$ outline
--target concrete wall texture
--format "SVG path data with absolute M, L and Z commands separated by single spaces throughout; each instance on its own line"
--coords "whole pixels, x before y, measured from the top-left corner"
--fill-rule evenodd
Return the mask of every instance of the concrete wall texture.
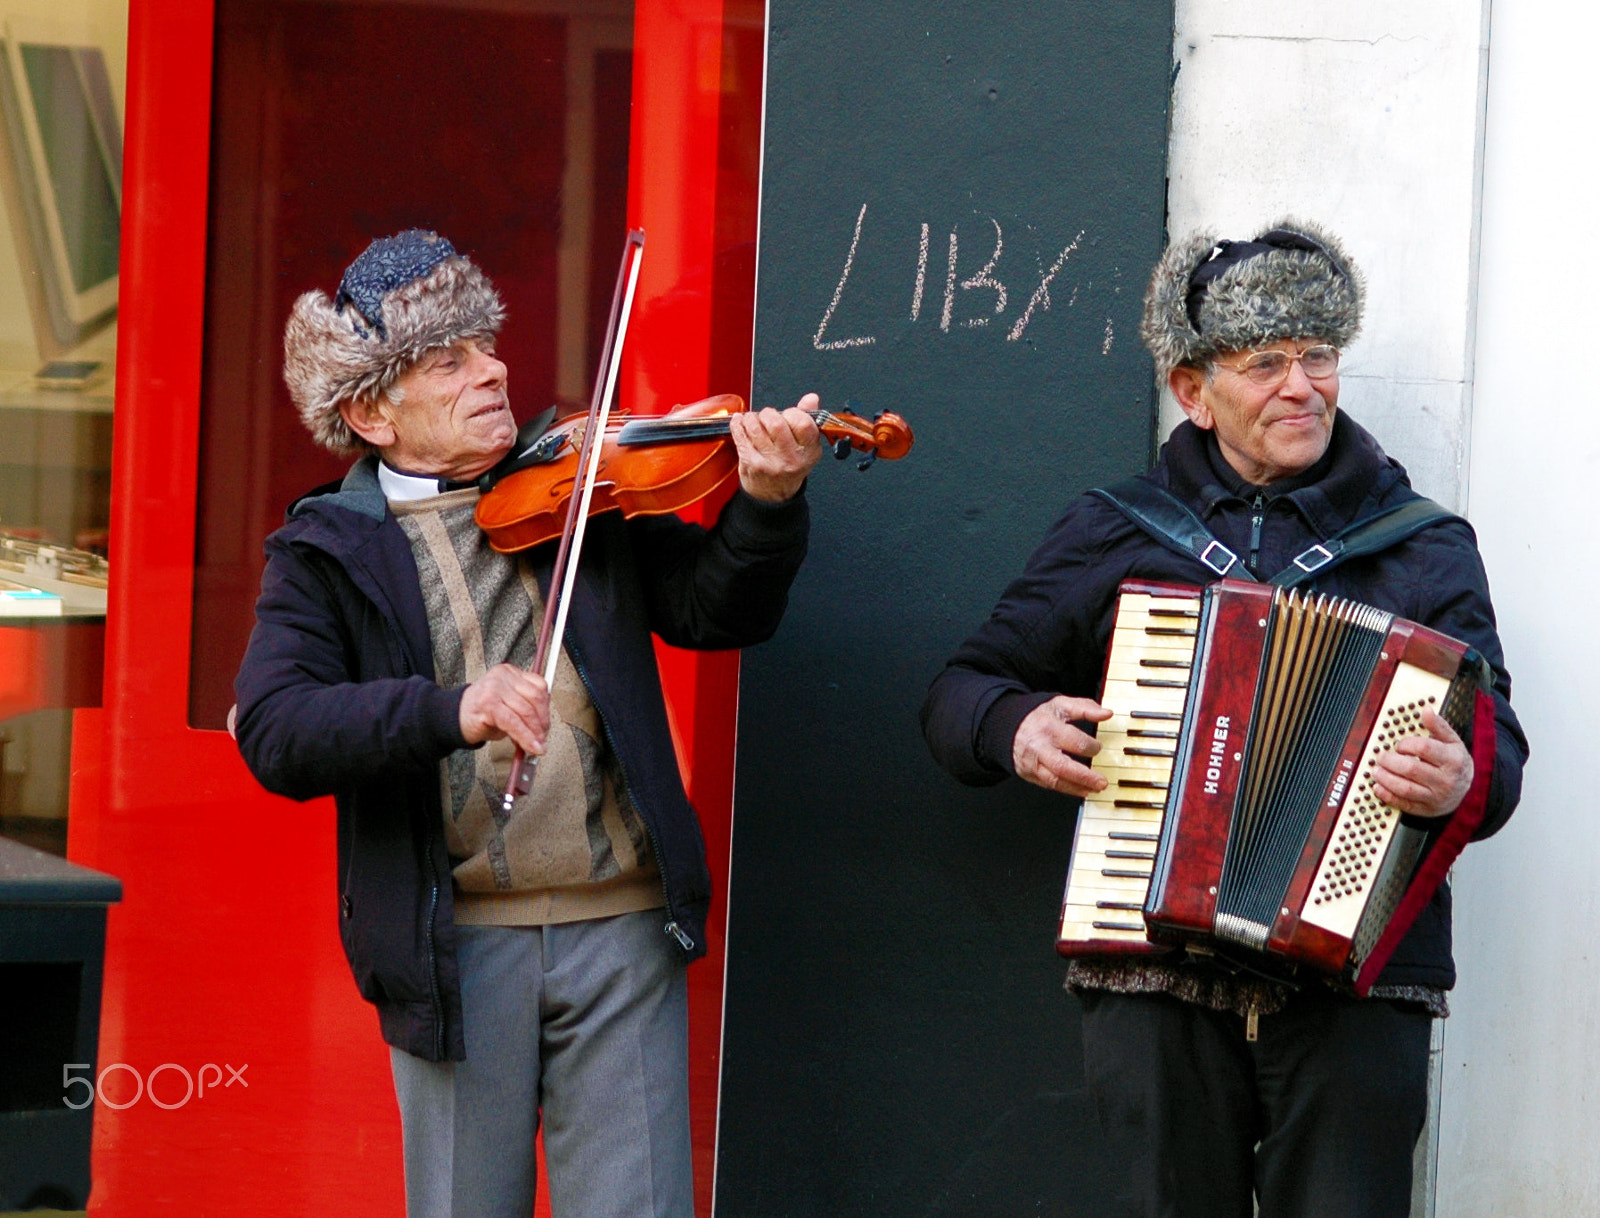
M 1600 1213 L 1600 1028 L 1600 963 L 1593 948 L 1600 921 L 1594 876 L 1600 857 L 1591 732 L 1600 718 L 1600 658 L 1584 637 L 1600 579 L 1599 549 L 1590 527 L 1600 454 L 1595 428 L 1590 293 L 1600 277 L 1600 254 L 1592 237 L 1597 171 L 1584 136 L 1600 118 L 1589 52 L 1600 35 L 1600 16 L 1592 7 L 1554 0 L 1496 0 L 1490 53 L 1469 506 L 1492 578 L 1518 709 L 1534 747 L 1520 812 L 1498 839 L 1466 854 L 1457 872 L 1458 950 L 1464 978 L 1446 1034 L 1437 1214 L 1454 1218 L 1513 1214 L 1536 1218 Z
M 1478 530 L 1495 597 L 1517 705 L 1534 747 L 1520 812 L 1500 836 L 1467 851 L 1455 874 L 1459 983 L 1443 1033 L 1438 1101 L 1436 1187 L 1420 1189 L 1416 1214 L 1551 1218 L 1600 1213 L 1600 1003 L 1594 938 L 1600 918 L 1593 880 L 1600 844 L 1585 727 L 1600 720 L 1596 650 L 1579 636 L 1600 575 L 1584 499 L 1600 466 L 1592 404 L 1588 292 L 1600 276 L 1591 221 L 1597 174 L 1585 134 L 1600 115 L 1589 58 L 1600 32 L 1600 14 L 1571 0 L 1499 0 L 1492 6 L 1456 0 L 1285 5 L 1265 0 L 1178 0 L 1168 219 L 1174 234 L 1205 226 L 1230 236 L 1288 213 L 1319 220 L 1341 235 L 1369 278 L 1366 330 L 1348 354 L 1341 403 L 1407 465 L 1420 491 L 1468 513 Z

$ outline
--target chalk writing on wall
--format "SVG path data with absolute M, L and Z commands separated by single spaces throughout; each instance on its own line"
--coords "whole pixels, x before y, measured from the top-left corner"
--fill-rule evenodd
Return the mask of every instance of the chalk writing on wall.
M 1029 280 L 1031 291 L 1020 308 L 1006 311 L 1020 299 L 996 273 L 1006 249 L 1004 232 L 998 220 L 985 216 L 987 230 L 967 239 L 983 252 L 968 259 L 967 266 L 984 257 L 981 269 L 962 277 L 959 225 L 949 231 L 943 278 L 942 301 L 937 311 L 937 327 L 946 334 L 954 328 L 980 328 L 995 322 L 1008 342 L 1019 341 L 1037 314 L 1051 307 L 1051 286 L 1085 238 L 1085 230 L 1079 230 L 1055 255 L 1046 269 L 1041 259 Z M 830 327 L 849 286 L 870 205 L 861 204 L 835 289 L 811 341 L 817 351 L 836 351 L 872 345 L 878 340 L 874 334 L 830 335 Z M 931 239 L 930 224 L 921 222 L 915 269 L 910 285 L 909 318 L 915 324 L 922 320 L 929 288 Z M 1102 354 L 1110 352 L 1113 338 L 1112 322 L 1107 318 Z M 1066 304 L 1070 307 L 1078 295 L 1075 287 Z M 969 302 L 962 293 L 981 293 Z

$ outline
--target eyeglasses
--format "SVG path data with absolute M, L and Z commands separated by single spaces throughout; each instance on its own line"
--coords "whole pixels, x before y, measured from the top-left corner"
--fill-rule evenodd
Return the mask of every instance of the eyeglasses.
M 1313 346 L 1300 353 L 1271 350 L 1256 352 L 1237 364 L 1214 361 L 1219 365 L 1244 376 L 1253 383 L 1262 386 L 1274 386 L 1286 379 L 1291 365 L 1298 360 L 1307 378 L 1320 379 L 1335 375 L 1342 355 L 1339 349 L 1331 345 L 1322 344 Z

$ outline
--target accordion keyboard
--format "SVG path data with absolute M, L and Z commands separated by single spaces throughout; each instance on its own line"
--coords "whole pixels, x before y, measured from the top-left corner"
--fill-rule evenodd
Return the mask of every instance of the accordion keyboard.
M 1124 591 L 1119 598 L 1101 702 L 1114 713 L 1096 729 L 1101 748 L 1090 766 L 1108 780 L 1106 790 L 1085 799 L 1076 832 L 1058 939 L 1061 952 L 1138 950 L 1148 946 L 1142 912 L 1149 888 L 1196 645 L 1201 600 L 1193 594 Z

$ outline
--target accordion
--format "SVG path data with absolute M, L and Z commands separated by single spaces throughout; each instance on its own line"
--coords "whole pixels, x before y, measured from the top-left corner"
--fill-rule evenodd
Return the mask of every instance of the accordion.
M 1357 602 L 1225 579 L 1202 589 L 1129 581 L 1120 590 L 1101 701 L 1114 715 L 1097 728 L 1101 748 L 1091 766 L 1108 780 L 1106 790 L 1085 799 L 1075 835 L 1057 946 L 1062 955 L 1158 952 L 1182 945 L 1287 976 L 1307 967 L 1365 994 L 1481 819 L 1493 753 L 1491 670 L 1476 650 L 1435 631 Z M 1379 801 L 1370 781 L 1375 758 L 1408 735 L 1421 735 L 1427 707 L 1449 722 L 1475 754 L 1474 786 L 1455 815 L 1435 819 L 1408 817 Z

